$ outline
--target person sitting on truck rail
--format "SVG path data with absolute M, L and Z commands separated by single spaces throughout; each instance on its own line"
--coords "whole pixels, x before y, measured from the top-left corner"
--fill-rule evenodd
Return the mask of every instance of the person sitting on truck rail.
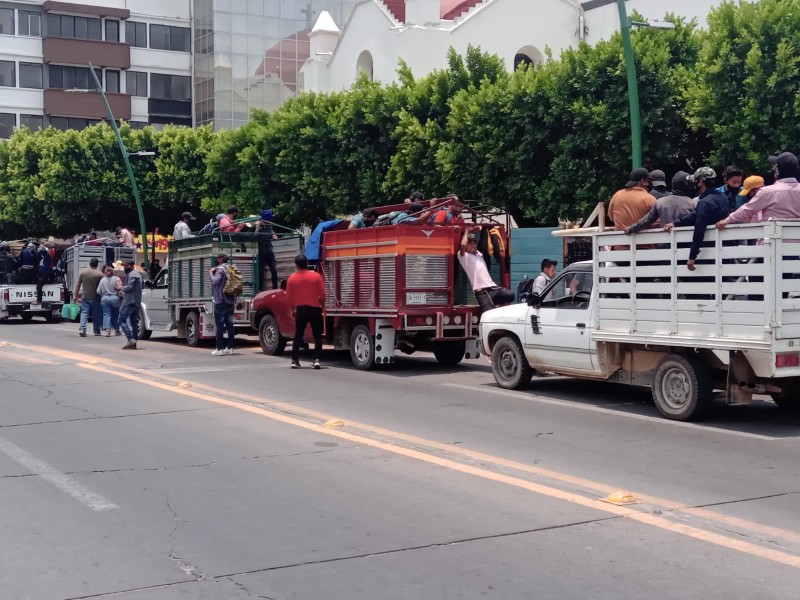
M 689 173 L 679 170 L 672 179 L 672 192 L 657 199 L 650 211 L 642 219 L 624 229 L 627 235 L 631 235 L 649 227 L 658 220 L 663 224 L 672 223 L 695 211 L 697 203 L 694 199 L 697 191 Z
M 235 204 L 228 207 L 228 208 L 224 217 L 219 221 L 219 230 L 226 232 L 239 232 L 243 229 L 243 224 L 235 225 L 234 221 L 238 218 L 239 210 Z
M 370 208 L 354 216 L 351 220 L 348 229 L 357 229 L 371 227 L 375 224 L 379 216 L 378 211 L 374 209 Z
M 478 241 L 476 235 L 472 232 L 481 231 L 479 225 L 470 232 L 468 228 L 464 233 L 458 255 L 458 259 L 468 278 L 482 311 L 487 311 L 499 306 L 512 303 L 515 299 L 515 294 L 510 290 L 496 285 L 492 279 L 481 252 L 478 251 Z
M 450 195 L 445 199 L 449 201 L 440 207 L 431 218 L 431 222 L 438 225 L 453 224 L 459 224 L 464 222 L 461 216 L 462 207 L 456 195 Z
M 407 211 L 399 213 L 392 221 L 392 225 L 397 225 L 402 224 L 406 225 L 411 224 L 424 224 L 428 219 L 432 211 L 430 210 L 425 210 L 421 203 L 416 202 L 412 202 L 408 207 Z
M 773 185 L 761 188 L 750 201 L 716 224 L 718 229 L 724 229 L 727 225 L 746 222 L 760 213 L 762 220 L 787 218 L 800 218 L 800 183 L 798 179 L 800 175 L 800 167 L 797 156 L 789 152 L 785 152 L 777 156 L 772 156 L 768 159 L 773 165 L 776 181 Z
M 191 212 L 186 212 L 182 213 L 180 221 L 175 225 L 173 233 L 173 240 L 180 240 L 190 238 L 194 236 L 189 225 L 190 222 L 195 220 Z
M 699 199 L 696 210 L 692 213 L 688 214 L 672 223 L 665 224 L 664 231 L 670 231 L 675 227 L 694 225 L 694 233 L 687 266 L 689 271 L 695 271 L 695 261 L 699 253 L 705 236 L 706 228 L 727 217 L 730 213 L 728 198 L 713 185 L 717 176 L 714 170 L 709 167 L 701 167 L 694 174 L 692 178 L 700 193 Z
M 657 200 L 649 192 L 651 186 L 650 173 L 645 168 L 637 168 L 630 173 L 629 180 L 625 187 L 614 194 L 608 206 L 608 216 L 613 222 L 616 230 L 623 231 L 638 221 L 650 211 Z

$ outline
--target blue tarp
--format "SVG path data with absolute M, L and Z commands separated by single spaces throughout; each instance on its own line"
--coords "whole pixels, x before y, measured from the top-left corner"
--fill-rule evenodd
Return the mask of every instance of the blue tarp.
M 333 220 L 319 223 L 316 227 L 306 243 L 305 248 L 305 254 L 309 261 L 316 262 L 320 260 L 321 256 L 321 243 L 323 233 L 333 228 L 341 223 L 341 219 Z

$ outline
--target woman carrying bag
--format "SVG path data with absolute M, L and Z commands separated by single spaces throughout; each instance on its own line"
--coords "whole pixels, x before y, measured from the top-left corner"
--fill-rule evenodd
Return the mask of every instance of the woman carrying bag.
M 114 274 L 114 268 L 110 265 L 104 266 L 104 276 L 98 285 L 97 292 L 101 299 L 101 304 L 103 316 L 103 329 L 105 330 L 106 336 L 110 336 L 113 327 L 116 336 L 120 336 L 121 332 L 118 325 L 120 304 L 121 303 L 120 292 L 122 285 L 120 278 Z

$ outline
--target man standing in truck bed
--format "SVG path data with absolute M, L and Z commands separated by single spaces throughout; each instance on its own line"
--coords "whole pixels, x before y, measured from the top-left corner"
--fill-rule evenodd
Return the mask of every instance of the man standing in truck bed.
M 476 235 L 467 229 L 464 233 L 458 255 L 458 259 L 468 278 L 482 311 L 485 312 L 499 306 L 512 303 L 515 299 L 515 294 L 510 290 L 496 285 L 491 276 L 482 255 L 478 250 L 478 243 Z M 480 227 L 476 227 L 474 231 L 480 231 Z

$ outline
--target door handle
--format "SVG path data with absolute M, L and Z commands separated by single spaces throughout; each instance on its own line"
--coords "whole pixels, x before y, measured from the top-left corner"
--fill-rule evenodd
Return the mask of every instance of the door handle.
M 576 326 L 578 328 L 582 328 L 580 329 L 586 328 L 586 324 L 584 323 L 577 323 Z

